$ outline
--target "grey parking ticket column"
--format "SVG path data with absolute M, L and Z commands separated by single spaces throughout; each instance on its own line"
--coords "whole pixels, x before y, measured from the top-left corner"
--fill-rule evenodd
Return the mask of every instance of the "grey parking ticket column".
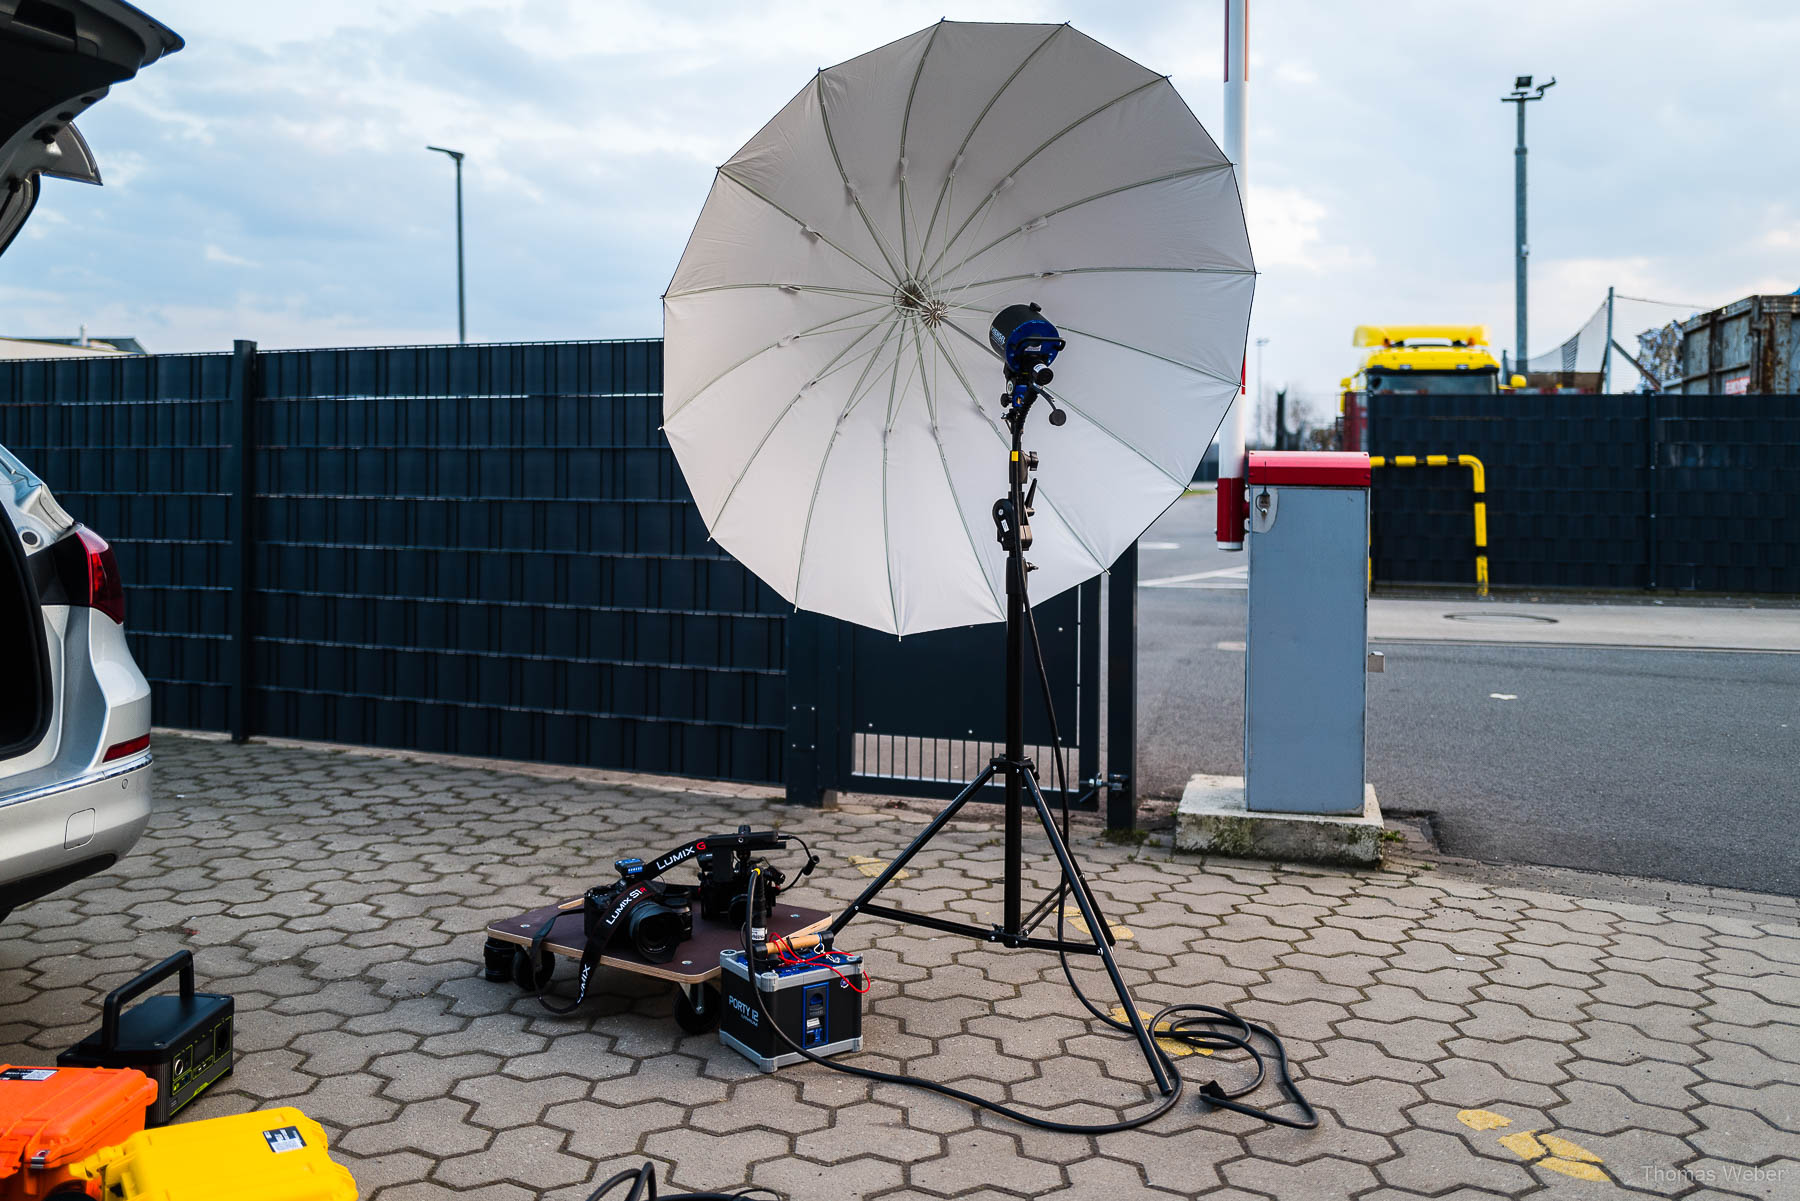
M 1355 814 L 1363 812 L 1365 679 L 1367 669 L 1368 455 L 1357 453 L 1252 452 L 1249 484 L 1251 529 L 1245 708 L 1246 808 L 1253 812 Z

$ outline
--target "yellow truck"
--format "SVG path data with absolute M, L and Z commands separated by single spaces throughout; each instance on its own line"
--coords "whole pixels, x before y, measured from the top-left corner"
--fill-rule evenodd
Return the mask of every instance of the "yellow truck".
M 1341 381 L 1341 449 L 1365 450 L 1369 397 L 1384 394 L 1493 394 L 1524 386 L 1524 377 L 1515 375 L 1502 383 L 1501 365 L 1488 348 L 1488 329 L 1482 325 L 1420 325 L 1363 325 L 1356 327 L 1352 344 L 1370 350 L 1356 374 Z

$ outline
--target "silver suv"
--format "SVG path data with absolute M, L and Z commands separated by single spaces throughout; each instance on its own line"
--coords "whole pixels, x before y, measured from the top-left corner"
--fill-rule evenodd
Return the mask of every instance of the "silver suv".
M 110 865 L 133 846 L 149 818 L 151 691 L 125 643 L 123 588 L 112 550 L 100 536 L 73 521 L 38 478 L 0 446 L 0 659 L 8 666 L 0 680 L 0 914 Z
M 110 865 L 131 848 L 147 823 L 150 805 L 150 689 L 126 646 L 122 584 L 112 551 L 102 537 L 76 523 L 25 464 L 0 446 L 0 915 Z M 0 0 L 0 251 L 12 240 L 35 204 L 41 175 L 99 184 L 93 156 L 71 122 L 117 83 L 183 44 L 177 35 L 122 0 Z

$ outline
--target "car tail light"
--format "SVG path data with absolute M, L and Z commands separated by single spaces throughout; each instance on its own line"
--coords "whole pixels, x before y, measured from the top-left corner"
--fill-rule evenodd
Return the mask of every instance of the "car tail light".
M 111 761 L 132 755 L 148 749 L 150 742 L 150 734 L 145 734 L 111 746 L 104 752 L 103 761 Z
M 68 594 L 67 603 L 90 607 L 105 614 L 121 625 L 124 621 L 124 596 L 122 582 L 113 552 L 106 540 L 90 529 L 77 525 L 69 536 L 57 545 L 61 581 Z

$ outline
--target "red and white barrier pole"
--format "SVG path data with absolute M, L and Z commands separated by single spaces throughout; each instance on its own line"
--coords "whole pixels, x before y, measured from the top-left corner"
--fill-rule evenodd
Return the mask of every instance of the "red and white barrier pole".
M 1220 449 L 1217 506 L 1216 539 L 1220 550 L 1242 551 L 1248 515 L 1246 488 L 1246 434 L 1250 401 L 1241 379 L 1239 392 L 1217 435 Z M 1234 165 L 1240 198 L 1246 198 L 1247 52 L 1248 0 L 1224 0 L 1226 13 L 1224 93 L 1224 153 Z

